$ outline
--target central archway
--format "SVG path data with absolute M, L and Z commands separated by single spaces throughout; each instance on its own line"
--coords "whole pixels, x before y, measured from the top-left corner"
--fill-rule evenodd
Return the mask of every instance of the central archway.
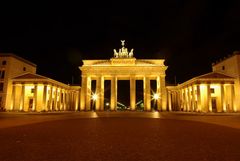
M 118 81 L 124 80 L 128 80 L 129 90 L 125 92 L 130 94 L 130 103 L 129 105 L 131 110 L 136 110 L 136 104 L 140 100 L 136 100 L 136 81 L 141 80 L 143 83 L 143 102 L 145 111 L 150 111 L 152 108 L 151 99 L 151 80 L 156 80 L 156 93 L 160 96 L 156 101 L 156 108 L 159 110 L 166 110 L 166 97 L 165 76 L 165 72 L 167 68 L 164 64 L 165 59 L 136 59 L 133 55 L 133 49 L 128 54 L 128 50 L 124 46 L 124 41 L 122 41 L 122 48 L 117 52 L 114 48 L 114 57 L 109 60 L 83 60 L 83 66 L 79 67 L 82 72 L 81 100 L 80 107 L 81 110 L 89 110 L 91 103 L 91 81 L 96 79 L 96 92 L 99 97 L 96 101 L 96 110 L 104 110 L 105 104 L 105 98 L 104 94 L 105 89 L 104 82 L 107 80 L 111 82 L 110 100 L 109 101 L 110 110 L 116 110 L 117 106 L 117 98 L 119 97 L 118 88 Z

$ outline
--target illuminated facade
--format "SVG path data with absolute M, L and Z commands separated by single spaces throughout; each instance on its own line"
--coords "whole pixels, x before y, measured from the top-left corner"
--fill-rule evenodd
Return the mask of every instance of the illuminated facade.
M 96 94 L 98 95 L 98 99 L 96 99 L 95 108 L 97 110 L 104 110 L 104 80 L 110 80 L 111 82 L 110 110 L 116 110 L 117 106 L 117 85 L 119 80 L 129 80 L 130 86 L 130 109 L 135 111 L 136 105 L 136 80 L 143 80 L 143 92 L 144 111 L 151 111 L 151 89 L 150 80 L 156 80 L 157 90 L 156 90 L 159 95 L 159 99 L 157 99 L 157 108 L 160 110 L 165 111 L 167 108 L 166 92 L 165 81 L 165 72 L 167 68 L 164 64 L 164 59 L 136 59 L 133 55 L 133 48 L 129 53 L 127 48 L 124 47 L 126 41 L 122 40 L 122 47 L 118 52 L 114 48 L 114 57 L 109 60 L 83 60 L 83 66 L 79 67 L 82 72 L 81 100 L 80 110 L 90 110 L 91 104 L 92 92 L 91 88 L 92 80 L 96 80 Z
M 36 65 L 24 59 L 13 54 L 0 54 L 0 109 L 8 111 L 76 111 L 86 111 L 90 110 L 103 111 L 105 106 L 104 97 L 104 83 L 107 79 L 111 83 L 110 94 L 110 101 L 106 103 L 112 111 L 117 110 L 118 104 L 118 81 L 125 80 L 129 80 L 130 90 L 125 92 L 130 92 L 130 110 L 136 110 L 136 81 L 140 79 L 143 83 L 143 105 L 144 111 L 149 111 L 153 108 L 151 102 L 154 98 L 158 111 L 175 111 L 198 112 L 240 112 L 240 52 L 234 52 L 234 54 L 218 62 L 212 64 L 212 72 L 195 77 L 183 83 L 176 86 L 165 86 L 165 72 L 167 68 L 164 64 L 165 59 L 135 59 L 132 48 L 129 52 L 125 45 L 125 41 L 122 39 L 122 47 L 118 51 L 114 49 L 113 58 L 106 60 L 83 60 L 83 65 L 79 68 L 82 73 L 82 80 L 81 91 L 79 86 L 70 86 L 52 79 L 36 74 Z M 156 92 L 152 94 L 151 80 L 156 81 Z M 94 92 L 92 88 L 93 81 L 97 82 Z
M 225 59 L 218 62 L 212 64 L 212 72 L 196 77 L 176 86 L 167 86 L 168 107 L 175 111 L 203 112 L 239 112 L 240 110 L 240 65 L 240 52 L 234 52 L 234 54 Z
M 80 86 L 70 86 L 46 77 L 36 74 L 36 65 L 24 59 L 13 54 L 0 54 L 0 62 L 1 64 L 0 69 L 1 73 L 0 86 L 0 104 L 1 110 L 14 111 L 38 111 L 36 112 L 45 111 L 49 111 L 72 110 L 78 110 L 79 106 L 79 100 Z

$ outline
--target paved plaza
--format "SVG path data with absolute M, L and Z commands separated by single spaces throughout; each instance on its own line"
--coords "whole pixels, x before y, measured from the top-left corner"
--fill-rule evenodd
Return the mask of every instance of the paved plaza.
M 240 124 L 240 114 L 223 114 L 185 113 L 181 112 L 171 113 L 147 112 L 67 112 L 45 113 L 12 113 L 4 112 L 0 114 L 0 161 L 31 161 L 42 160 L 55 161 L 94 160 L 114 161 L 129 160 L 145 160 L 143 161 L 157 160 L 172 161 L 177 160 L 181 161 L 192 160 L 202 161 L 206 160 L 229 161 L 236 161 L 240 160 Z

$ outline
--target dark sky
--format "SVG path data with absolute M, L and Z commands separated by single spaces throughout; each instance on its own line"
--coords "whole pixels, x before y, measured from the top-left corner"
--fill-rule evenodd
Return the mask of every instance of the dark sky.
M 134 48 L 134 54 L 136 58 L 157 59 L 162 58 L 166 59 L 165 64 L 169 67 L 167 71 L 167 82 L 174 83 L 174 77 L 175 75 L 178 83 L 183 82 L 195 76 L 206 73 L 211 71 L 211 63 L 230 54 L 236 50 L 240 50 L 240 1 L 228 0 L 194 0 L 190 1 L 172 0 L 159 0 L 158 3 L 154 3 L 146 1 L 133 3 L 121 1 L 117 1 L 110 3 L 89 1 L 76 4 L 65 3 L 45 4 L 37 2 L 25 4 L 21 3 L 1 4 L 0 13 L 0 52 L 12 52 L 37 64 L 38 66 L 37 73 L 67 83 L 80 83 L 80 73 L 78 66 L 82 65 L 81 59 L 110 59 L 113 55 L 113 48 L 117 49 L 121 47 L 120 40 L 125 39 L 127 48 Z

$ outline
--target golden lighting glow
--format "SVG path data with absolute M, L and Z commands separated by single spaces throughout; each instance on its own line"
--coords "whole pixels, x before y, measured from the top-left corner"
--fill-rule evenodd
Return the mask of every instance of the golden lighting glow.
M 109 106 L 110 105 L 108 101 L 106 104 L 106 106 Z
M 158 93 L 154 93 L 153 95 L 153 99 L 158 100 L 160 97 Z
M 91 118 L 92 117 L 93 118 L 97 118 L 98 116 L 96 112 L 92 112 Z
M 95 92 L 92 96 L 92 100 L 96 101 L 98 98 L 98 96 Z
M 156 111 L 152 113 L 152 117 L 155 118 L 160 118 L 160 113 L 157 111 Z

